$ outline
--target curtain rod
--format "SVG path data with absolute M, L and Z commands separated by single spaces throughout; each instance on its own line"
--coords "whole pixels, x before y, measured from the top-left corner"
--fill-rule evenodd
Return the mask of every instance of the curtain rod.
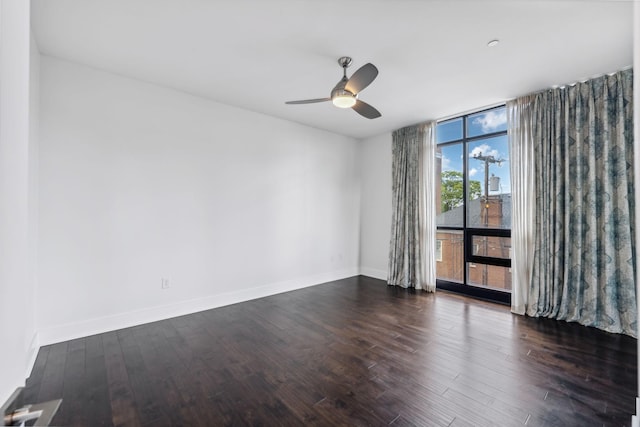
M 504 105 L 508 102 L 517 98 L 510 98 L 498 102 L 462 112 L 452 114 L 435 120 L 436 124 L 445 121 L 467 115 L 497 107 L 501 105 Z M 625 66 L 616 71 L 606 73 L 602 73 L 589 77 L 589 78 L 576 81 L 569 83 L 558 85 L 553 85 L 550 87 L 535 91 L 528 95 L 535 94 L 558 88 L 561 88 L 569 86 L 573 86 L 579 83 L 583 83 L 596 78 L 606 75 L 610 76 L 623 71 L 634 68 L 631 66 Z
M 474 113 L 504 105 L 512 99 L 506 99 L 506 100 L 483 106 L 483 107 L 473 109 L 462 112 L 457 113 L 434 120 L 438 123 L 452 119 L 462 116 Z
M 600 77 L 607 76 L 612 76 L 620 72 L 627 71 L 625 70 L 633 69 L 633 65 L 629 65 L 612 72 L 604 73 L 597 74 L 590 77 L 578 80 L 570 83 L 558 85 L 554 85 L 550 88 L 544 89 L 535 93 L 543 92 L 543 91 L 552 89 L 563 88 L 569 86 L 574 86 L 580 83 L 585 83 L 589 81 Z

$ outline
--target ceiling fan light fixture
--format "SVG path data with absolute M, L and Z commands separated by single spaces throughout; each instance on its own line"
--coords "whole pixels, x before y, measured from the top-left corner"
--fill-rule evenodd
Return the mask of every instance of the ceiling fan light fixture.
M 356 97 L 351 93 L 342 89 L 341 91 L 337 91 L 333 94 L 332 98 L 332 102 L 336 107 L 343 108 L 349 108 L 353 107 L 356 103 Z
M 373 119 L 381 117 L 381 113 L 376 109 L 370 105 L 358 99 L 359 93 L 371 84 L 378 74 L 378 70 L 373 64 L 369 63 L 365 64 L 353 73 L 350 78 L 347 77 L 346 70 L 351 64 L 351 57 L 341 57 L 338 61 L 339 65 L 343 68 L 343 77 L 332 90 L 330 97 L 324 98 L 309 99 L 294 101 L 287 101 L 286 104 L 308 104 L 328 101 L 332 101 L 333 105 L 339 108 L 346 109 L 350 108 L 357 113 L 368 119 Z
M 353 107 L 356 103 L 356 99 L 352 96 L 348 95 L 340 95 L 342 96 L 338 96 L 334 97 L 332 101 L 335 106 L 341 108 L 349 108 Z

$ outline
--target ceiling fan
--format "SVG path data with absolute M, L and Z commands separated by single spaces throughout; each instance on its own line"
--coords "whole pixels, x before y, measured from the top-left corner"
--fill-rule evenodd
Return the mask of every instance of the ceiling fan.
M 285 102 L 288 104 L 305 104 L 331 101 L 336 107 L 343 108 L 351 108 L 364 117 L 370 119 L 374 119 L 380 117 L 381 113 L 376 109 L 370 105 L 358 99 L 358 94 L 364 89 L 371 84 L 378 74 L 378 69 L 371 63 L 366 64 L 354 72 L 349 79 L 346 75 L 346 70 L 351 64 L 353 58 L 347 57 L 339 57 L 338 62 L 343 69 L 343 77 L 332 90 L 330 97 Z

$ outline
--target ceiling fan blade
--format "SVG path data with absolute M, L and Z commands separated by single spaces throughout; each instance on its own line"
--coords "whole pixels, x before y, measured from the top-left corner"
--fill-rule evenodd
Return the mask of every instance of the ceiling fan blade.
M 292 101 L 284 102 L 287 104 L 302 104 L 317 103 L 322 102 L 329 101 L 332 99 L 330 98 L 320 98 L 316 99 L 312 99 L 304 100 Z
M 373 64 L 367 63 L 356 71 L 353 74 L 349 79 L 344 88 L 349 91 L 355 95 L 372 83 L 378 74 L 378 70 Z
M 366 103 L 362 101 L 357 100 L 355 105 L 351 108 L 364 117 L 369 119 L 373 119 L 381 117 L 381 113 L 377 109 Z

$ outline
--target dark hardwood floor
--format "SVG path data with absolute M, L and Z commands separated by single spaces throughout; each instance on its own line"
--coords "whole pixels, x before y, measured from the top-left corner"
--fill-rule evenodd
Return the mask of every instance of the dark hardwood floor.
M 180 426 L 264 425 L 269 426 L 332 425 L 455 426 L 626 426 L 635 410 L 636 382 L 636 339 L 564 322 L 513 316 L 507 307 L 438 291 L 435 295 L 389 287 L 382 281 L 360 276 L 231 306 L 42 347 L 24 392 L 27 402 L 63 398 L 62 406 L 53 421 L 55 425 Z

